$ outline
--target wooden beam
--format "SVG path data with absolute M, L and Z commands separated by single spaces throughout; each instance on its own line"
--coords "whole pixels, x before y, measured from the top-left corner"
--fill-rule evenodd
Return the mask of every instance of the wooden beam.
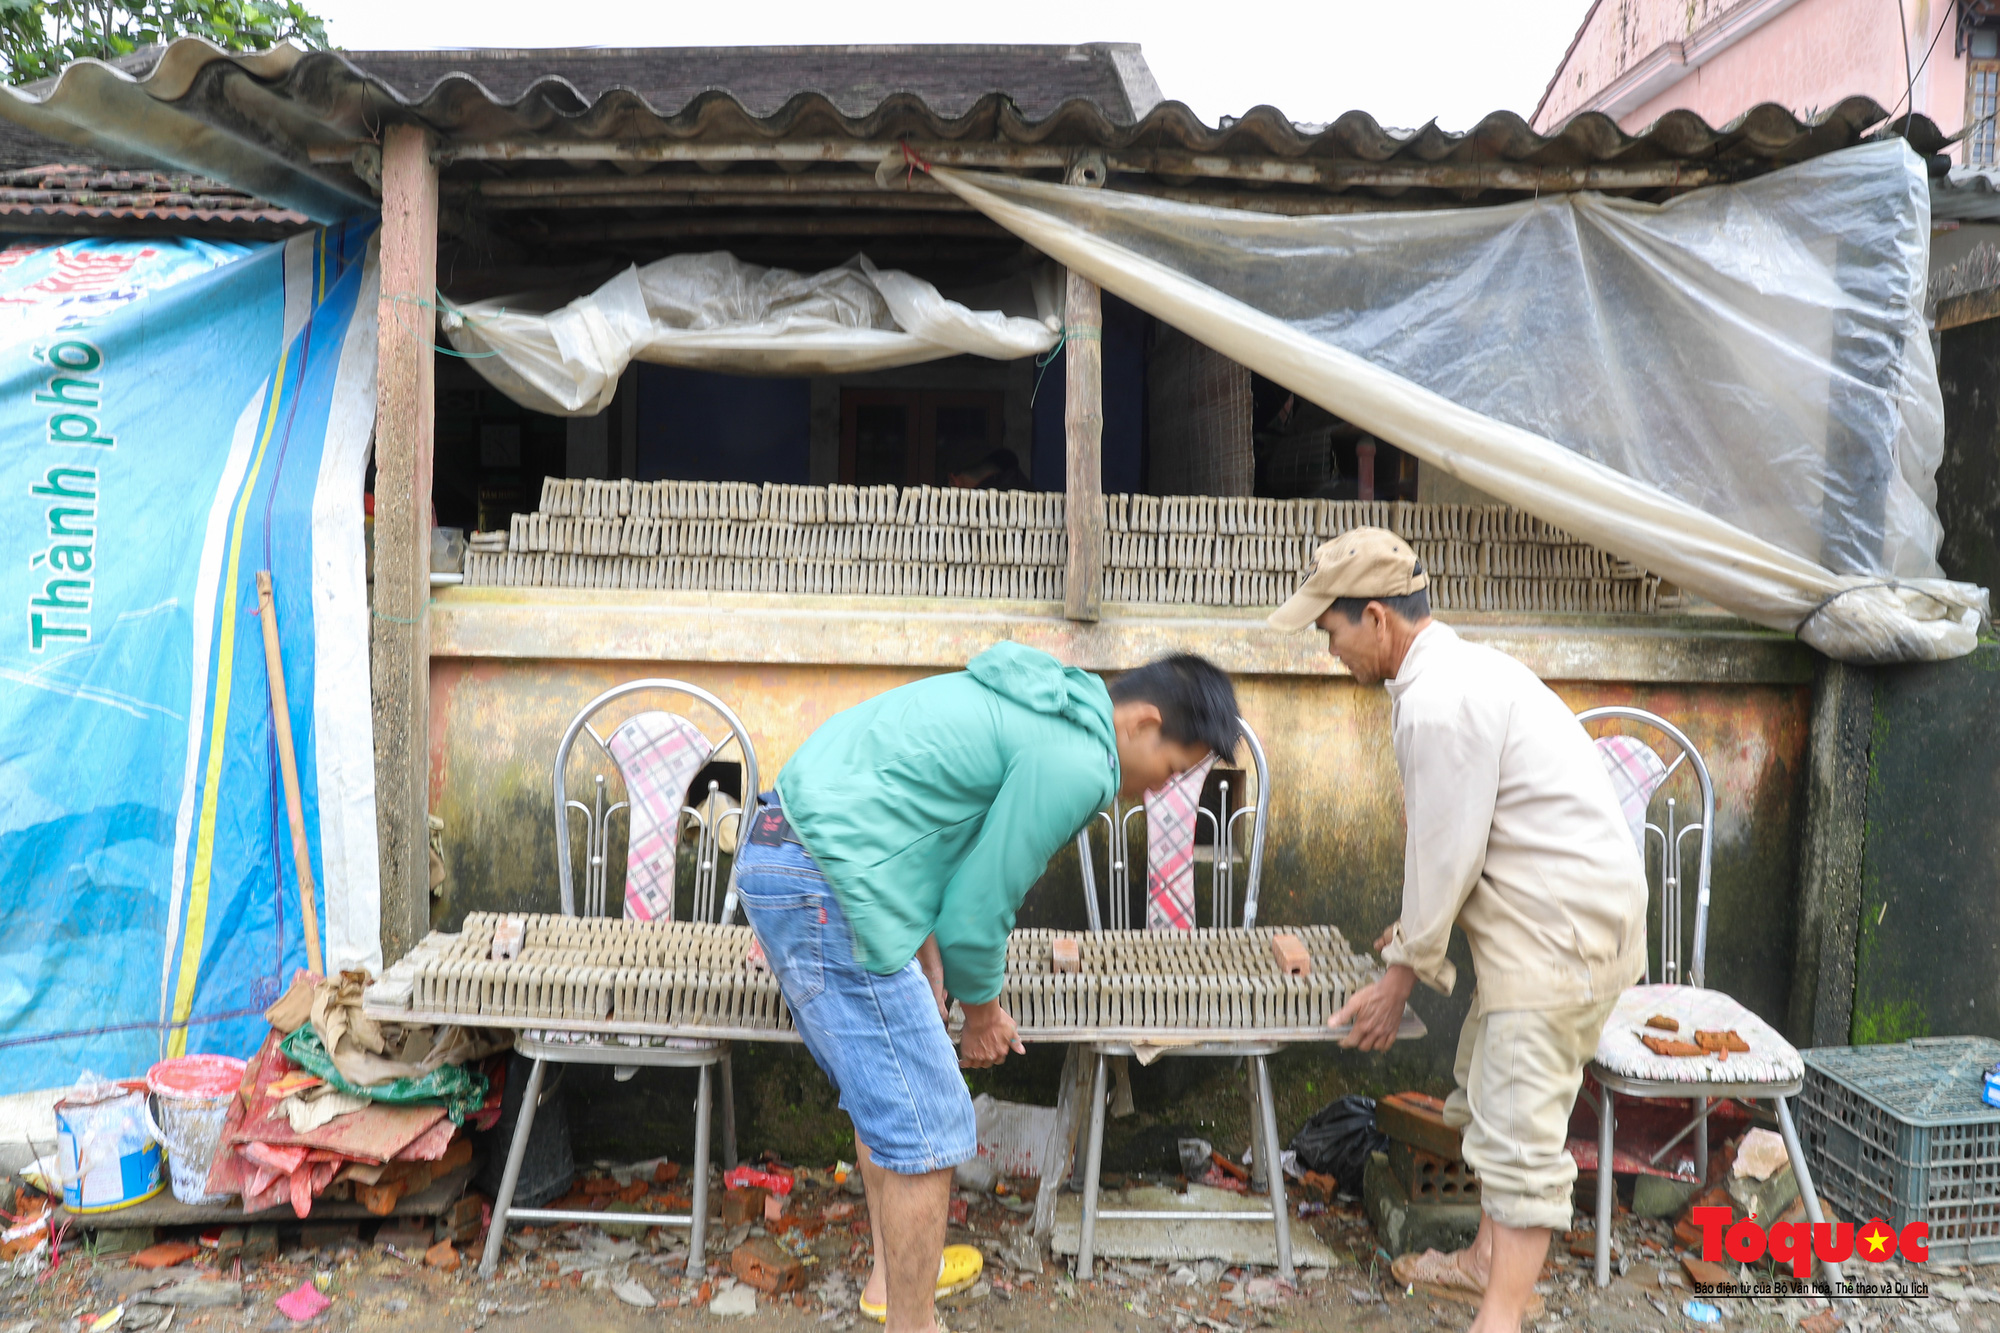
M 428 616 L 434 416 L 434 312 L 438 223 L 438 176 L 429 135 L 417 126 L 395 125 L 384 130 L 380 300 L 378 308 L 378 384 L 371 662 L 381 897 L 381 941 L 385 963 L 398 959 L 429 930 L 428 787 Z
M 960 201 L 928 176 L 919 175 L 907 183 L 899 180 L 891 190 L 876 185 L 872 173 L 840 169 L 805 173 L 770 172 L 750 173 L 727 171 L 721 174 L 680 171 L 636 175 L 616 173 L 442 181 L 441 188 L 445 196 L 474 195 L 487 200 L 588 196 L 670 194 L 721 195 L 740 194 L 806 196 L 866 194 L 883 207 L 888 200 L 919 198 Z
M 1662 162 L 1627 165 L 1548 166 L 1493 161 L 1456 163 L 1329 161 L 1303 157 L 1246 156 L 1141 148 L 1102 151 L 1059 146 L 976 143 L 912 143 L 925 161 L 938 165 L 988 169 L 1067 171 L 1075 158 L 1098 156 L 1110 174 L 1132 173 L 1314 186 L 1334 190 L 1357 187 L 1492 190 L 1538 193 L 1590 190 L 1687 189 L 1756 175 L 1768 165 Z M 535 161 L 848 163 L 873 167 L 888 153 L 900 151 L 901 143 L 830 139 L 720 143 L 659 139 L 581 142 L 495 142 L 455 145 L 438 153 L 441 162 L 531 162 Z M 349 166 L 356 144 L 322 146 L 309 151 L 315 164 Z
M 880 212 L 854 212 L 843 215 L 818 217 L 777 216 L 669 217 L 598 223 L 580 221 L 537 229 L 510 225 L 506 234 L 517 240 L 576 244 L 644 240 L 710 237 L 842 237 L 903 236 L 1008 239 L 1011 234 L 982 216 L 911 216 Z
M 1064 354 L 1065 378 L 1067 561 L 1065 588 L 1065 616 L 1074 621 L 1097 621 L 1100 617 L 1104 532 L 1102 497 L 1102 305 L 1100 288 L 1071 271 L 1067 275 Z
M 2000 317 L 2000 286 L 1985 288 L 1940 300 L 1937 305 L 1935 327 L 1940 332 L 1993 318 Z
M 739 193 L 667 193 L 601 194 L 482 198 L 479 205 L 489 212 L 610 210 L 619 209 L 672 210 L 724 208 L 862 210 L 880 216 L 901 216 L 912 212 L 974 214 L 970 207 L 954 197 L 884 195 L 879 193 L 861 193 L 804 195 L 754 192 Z

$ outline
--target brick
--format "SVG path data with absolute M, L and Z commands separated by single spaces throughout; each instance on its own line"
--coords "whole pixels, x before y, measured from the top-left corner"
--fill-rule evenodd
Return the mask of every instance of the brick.
M 681 1169 L 678 1163 L 667 1161 L 662 1161 L 656 1165 L 653 1175 L 654 1183 L 663 1185 L 675 1182 L 681 1174 Z
M 722 1222 L 725 1228 L 761 1221 L 768 1191 L 761 1187 L 752 1187 L 725 1191 L 722 1201 Z
M 1432 1249 L 1448 1253 L 1470 1244 L 1479 1230 L 1482 1213 L 1478 1204 L 1419 1204 L 1411 1202 L 1389 1165 L 1386 1153 L 1374 1153 L 1366 1164 L 1362 1186 L 1363 1203 L 1380 1243 L 1392 1256 Z
M 1477 1202 L 1480 1197 L 1479 1183 L 1471 1168 L 1461 1161 L 1452 1161 L 1397 1140 L 1392 1140 L 1387 1150 L 1391 1165 L 1412 1203 L 1458 1203 Z
M 244 1257 L 244 1251 L 247 1234 L 245 1227 L 225 1227 L 219 1232 L 216 1251 L 217 1267 L 225 1271 L 229 1270 L 236 1261 Z
M 430 1247 L 424 1254 L 424 1262 L 428 1266 L 446 1273 L 456 1272 L 461 1265 L 461 1257 L 451 1242 L 444 1241 Z
M 1072 938 L 1057 938 L 1052 945 L 1052 970 L 1056 973 L 1079 973 L 1081 969 L 1080 942 Z
M 392 1246 L 401 1253 L 412 1256 L 420 1255 L 435 1242 L 431 1228 L 414 1219 L 396 1219 L 381 1226 L 374 1239 L 377 1245 Z
M 436 1240 L 466 1244 L 476 1239 L 482 1230 L 487 1202 L 483 1196 L 476 1194 L 467 1194 L 451 1204 L 437 1220 L 434 1235 Z
M 473 1145 L 468 1135 L 462 1132 L 454 1136 L 442 1157 L 431 1165 L 433 1177 L 445 1174 L 471 1162 L 473 1155 Z
M 1651 1218 L 1667 1218 L 1679 1214 L 1697 1188 L 1694 1181 L 1683 1181 L 1647 1174 L 1640 1174 L 1635 1179 L 1634 1188 L 1633 1211 L 1637 1216 Z
M 1278 933 L 1272 937 L 1271 944 L 1275 960 L 1280 970 L 1290 977 L 1308 977 L 1311 972 L 1311 960 L 1308 951 L 1298 936 L 1288 933 Z
M 1690 1280 L 1695 1283 L 1711 1286 L 1731 1286 L 1737 1281 L 1734 1274 L 1723 1265 L 1696 1258 L 1683 1256 L 1681 1263 Z
M 371 1185 L 360 1185 L 356 1191 L 357 1200 L 372 1214 L 379 1216 L 388 1216 L 393 1211 L 405 1192 L 405 1183 L 399 1179 Z
M 301 1243 L 305 1248 L 320 1249 L 335 1248 L 342 1245 L 359 1245 L 359 1224 L 355 1222 L 309 1222 L 301 1227 Z
M 144 1269 L 156 1269 L 172 1267 L 195 1257 L 199 1252 L 199 1246 L 184 1241 L 169 1241 L 153 1245 L 134 1254 L 129 1261 L 132 1265 Z
M 800 1262 L 768 1237 L 752 1238 L 735 1248 L 730 1257 L 730 1270 L 739 1281 L 766 1293 L 781 1294 L 799 1290 L 804 1284 L 804 1270 Z
M 1377 1103 L 1376 1118 L 1377 1129 L 1392 1140 L 1404 1143 L 1450 1162 L 1462 1161 L 1460 1131 L 1444 1123 L 1442 1101 L 1419 1093 L 1403 1092 L 1381 1098 Z

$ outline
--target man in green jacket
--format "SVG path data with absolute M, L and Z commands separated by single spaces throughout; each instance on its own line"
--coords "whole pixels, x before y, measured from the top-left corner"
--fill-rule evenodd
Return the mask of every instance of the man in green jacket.
M 1051 857 L 1117 795 L 1134 800 L 1215 753 L 1233 754 L 1240 732 L 1233 689 L 1223 672 L 1197 656 L 1170 656 L 1105 682 L 1024 645 L 1004 641 L 974 658 L 966 670 L 899 687 L 834 717 L 805 742 L 760 801 L 735 864 L 736 891 L 809 1051 L 835 1084 L 852 1122 L 875 1235 L 875 1264 L 861 1307 L 896 1333 L 931 1333 L 935 1292 L 970 1280 L 941 1262 L 952 1168 L 976 1153 L 975 1113 L 959 1067 L 988 1067 L 1021 1050 L 1014 1021 L 999 1004 L 1007 940 L 1018 906 Z M 948 992 L 966 1014 L 957 1055 L 942 1021 Z M 964 1265 L 976 1276 L 976 1250 Z

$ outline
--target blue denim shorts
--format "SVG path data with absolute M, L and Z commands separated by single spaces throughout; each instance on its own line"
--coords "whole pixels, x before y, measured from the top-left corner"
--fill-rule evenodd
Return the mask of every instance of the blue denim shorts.
M 738 898 L 758 938 L 809 1053 L 836 1086 L 840 1103 L 877 1165 L 902 1175 L 921 1174 L 954 1166 L 976 1155 L 976 1121 L 971 1099 L 926 977 L 915 960 L 891 976 L 873 974 L 856 960 L 850 925 L 819 868 L 801 844 L 762 845 L 745 840 L 739 850 L 735 873 Z

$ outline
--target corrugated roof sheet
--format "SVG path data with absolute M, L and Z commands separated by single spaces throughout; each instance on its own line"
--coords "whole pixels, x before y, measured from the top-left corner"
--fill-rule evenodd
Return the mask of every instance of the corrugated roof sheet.
M 1095 42 L 1082 45 L 915 45 L 677 48 L 492 49 L 343 52 L 345 60 L 416 103 L 453 75 L 471 79 L 496 103 L 518 102 L 545 81 L 560 80 L 546 93 L 560 99 L 573 89 L 579 111 L 614 91 L 628 91 L 653 107 L 679 109 L 706 92 L 724 92 L 755 117 L 774 116 L 799 92 L 815 92 L 847 116 L 864 116 L 896 93 L 913 95 L 942 117 L 962 116 L 985 94 L 1005 95 L 1031 120 L 1052 115 L 1068 101 L 1088 101 L 1115 122 L 1130 123 L 1160 100 L 1137 45 Z M 1143 89 L 1131 89 L 1121 65 L 1143 80 Z
M 2000 222 L 2000 182 L 1995 181 L 2000 168 L 1983 166 L 1954 168 L 1947 177 L 1933 177 L 1931 184 L 1932 221 Z
M 403 68 L 401 87 L 336 52 L 305 53 L 289 46 L 253 55 L 230 55 L 194 38 L 174 42 L 142 78 L 90 60 L 71 65 L 46 90 L 11 89 L 0 101 L 0 115 L 29 130 L 112 160 L 140 160 L 209 177 L 324 221 L 373 208 L 373 192 L 341 155 L 394 121 L 424 123 L 445 145 L 776 144 L 795 142 L 993 146 L 1115 153 L 1143 169 L 1148 154 L 1184 166 L 1194 157 L 1275 159 L 1310 164 L 1397 165 L 1437 177 L 1440 202 L 1467 202 L 1487 187 L 1450 182 L 1453 168 L 1505 165 L 1541 168 L 1686 166 L 1707 168 L 1701 178 L 1747 176 L 1851 145 L 1885 129 L 1886 111 L 1868 98 L 1849 98 L 1808 122 L 1775 105 L 1760 106 L 1719 129 L 1686 112 L 1670 113 L 1640 135 L 1625 134 L 1608 116 L 1580 115 L 1545 137 L 1513 113 L 1494 113 L 1463 135 L 1427 127 L 1408 135 L 1391 134 L 1365 113 L 1351 112 L 1316 132 L 1305 132 L 1277 110 L 1263 106 L 1223 128 L 1206 126 L 1182 103 L 1161 103 L 1136 122 L 1121 120 L 1094 101 L 1073 97 L 1035 116 L 1014 97 L 987 92 L 957 114 L 947 114 L 913 92 L 894 92 L 859 114 L 820 91 L 799 91 L 768 112 L 769 87 L 748 105 L 727 91 L 703 90 L 681 105 L 656 105 L 642 91 L 593 80 L 585 87 L 509 53 L 503 89 L 488 87 L 477 52 L 432 54 Z M 1944 136 L 1920 116 L 1897 126 L 1921 153 L 1936 153 Z

